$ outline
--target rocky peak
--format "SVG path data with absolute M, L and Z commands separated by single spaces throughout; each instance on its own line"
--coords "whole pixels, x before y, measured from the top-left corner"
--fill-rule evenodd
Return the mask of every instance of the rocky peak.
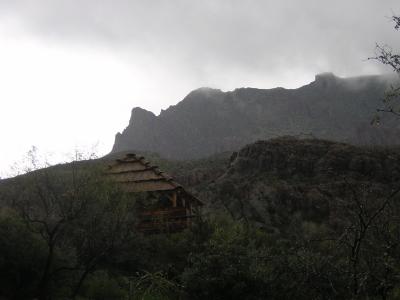
M 217 98 L 224 94 L 220 89 L 216 89 L 207 87 L 202 87 L 192 91 L 185 97 L 183 101 L 200 101 L 206 99 L 213 98 Z
M 315 83 L 319 86 L 325 88 L 329 88 L 336 85 L 340 78 L 335 75 L 331 72 L 325 72 L 323 73 L 317 74 L 315 77 Z
M 129 123 L 129 125 L 135 124 L 135 126 L 140 126 L 141 124 L 145 124 L 155 119 L 156 117 L 156 115 L 155 114 L 151 112 L 146 110 L 139 107 L 136 107 L 132 109 L 131 113 L 131 117 Z

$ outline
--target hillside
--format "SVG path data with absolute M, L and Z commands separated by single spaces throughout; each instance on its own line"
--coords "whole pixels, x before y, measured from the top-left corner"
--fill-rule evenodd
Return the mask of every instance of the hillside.
M 374 127 L 370 124 L 378 107 L 381 107 L 381 99 L 391 79 L 387 76 L 368 76 L 342 79 L 330 73 L 318 75 L 313 82 L 297 89 L 286 89 L 282 88 L 268 89 L 242 88 L 227 92 L 214 89 L 202 88 L 191 92 L 182 101 L 162 112 L 159 116 L 140 108 L 133 108 L 128 127 L 123 132 L 116 135 L 112 153 L 130 150 L 154 152 L 171 159 L 188 159 L 199 158 L 226 151 L 234 151 L 249 143 L 284 135 L 305 136 L 363 145 L 400 144 L 400 125 L 387 116 L 379 127 Z
M 303 139 L 288 136 L 256 142 L 246 145 L 236 152 L 227 152 L 201 159 L 191 160 L 177 160 L 165 159 L 153 154 L 143 153 L 148 159 L 170 174 L 207 204 L 203 212 L 209 216 L 228 213 L 238 220 L 246 220 L 273 231 L 284 231 L 296 217 L 309 221 L 337 226 L 337 214 L 341 205 L 351 203 L 355 194 L 367 201 L 373 202 L 378 198 L 384 198 L 400 185 L 400 147 L 368 146 L 356 146 L 348 144 L 318 139 Z
M 84 171 L 99 167 L 103 168 L 119 155 L 113 155 L 100 160 L 55 166 L 38 172 L 39 177 L 24 175 L 0 182 L 0 251 L 5 258 L 0 266 L 2 278 L 18 278 L 13 281 L 1 281 L 0 292 L 10 294 L 33 294 L 38 287 L 46 257 L 54 253 L 46 250 L 54 235 L 46 235 L 59 228 L 52 270 L 64 270 L 50 278 L 57 292 L 59 286 L 73 291 L 76 279 L 85 267 L 86 257 L 97 257 L 100 261 L 84 281 L 96 287 L 112 280 L 122 283 L 114 285 L 128 294 L 132 285 L 124 276 L 130 274 L 135 283 L 153 276 L 152 282 L 167 282 L 179 286 L 170 299 L 179 299 L 182 293 L 188 299 L 351 299 L 358 274 L 368 279 L 361 285 L 362 295 L 382 295 L 381 286 L 389 282 L 391 286 L 382 292 L 398 300 L 399 241 L 400 231 L 399 223 L 400 148 L 357 146 L 324 140 L 283 137 L 249 144 L 233 154 L 225 153 L 198 160 L 166 160 L 155 154 L 143 153 L 152 162 L 184 184 L 205 203 L 201 215 L 187 231 L 175 234 L 142 235 L 134 231 L 132 225 L 138 219 L 131 209 L 136 197 L 109 190 L 94 173 Z M 23 278 L 27 288 L 21 289 L 19 278 Z M 34 297 L 9 297 L 9 299 L 31 299 Z M 79 178 L 73 175 L 79 168 L 81 172 Z M 84 285 L 81 294 L 88 293 Z M 370 299 L 386 299 L 379 296 Z M 354 267 L 354 260 L 360 262 Z
M 200 189 L 196 191 L 200 197 L 207 200 L 208 211 L 214 213 L 219 210 L 228 212 L 236 219 L 244 219 L 257 222 L 261 227 L 268 228 L 272 230 L 284 230 L 296 217 L 314 222 L 336 225 L 339 206 L 351 204 L 354 200 L 355 195 L 360 198 L 362 202 L 371 203 L 387 196 L 400 185 L 400 148 L 368 147 L 360 147 L 328 141 L 308 139 L 302 140 L 289 137 L 285 137 L 249 144 L 231 156 L 230 163 L 224 174 L 210 184 L 206 190 Z
M 354 192 L 371 200 L 384 197 L 400 184 L 400 147 L 358 146 L 318 139 L 301 139 L 287 136 L 248 144 L 236 152 L 226 152 L 201 159 L 187 160 L 173 160 L 163 158 L 156 154 L 146 153 L 138 153 L 176 179 L 205 203 L 204 214 L 211 216 L 228 213 L 236 219 L 254 222 L 264 228 L 274 230 L 284 230 L 296 216 L 314 222 L 330 223 L 334 226 L 339 203 L 350 203 Z M 113 159 L 125 154 L 120 153 L 111 155 L 99 160 L 79 163 L 82 167 L 94 165 L 103 168 Z M 1 181 L 0 191 L 19 183 L 26 176 L 20 176 L 15 178 Z M 51 167 L 58 172 L 64 172 L 70 169 L 70 164 Z

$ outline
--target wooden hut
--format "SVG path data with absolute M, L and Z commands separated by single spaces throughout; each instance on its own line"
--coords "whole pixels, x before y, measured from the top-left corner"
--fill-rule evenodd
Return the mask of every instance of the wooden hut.
M 152 166 L 144 157 L 133 154 L 126 154 L 125 158 L 119 159 L 109 166 L 107 174 L 127 192 L 132 193 L 142 193 L 143 197 L 140 209 L 140 221 L 138 225 L 138 229 L 143 232 L 149 233 L 160 232 L 175 232 L 180 231 L 190 226 L 193 218 L 198 207 L 203 203 L 184 189 L 181 185 L 176 182 L 167 174 L 159 170 L 157 166 Z

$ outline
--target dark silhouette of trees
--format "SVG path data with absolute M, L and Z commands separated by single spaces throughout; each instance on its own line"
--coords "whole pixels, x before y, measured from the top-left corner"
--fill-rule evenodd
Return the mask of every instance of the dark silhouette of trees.
M 382 45 L 376 44 L 376 55 L 370 59 L 376 60 L 382 64 L 390 67 L 393 72 L 400 76 L 400 54 L 387 45 Z M 386 92 L 384 96 L 383 103 L 383 107 L 376 110 L 380 113 L 389 113 L 394 115 L 400 117 L 400 84 L 392 84 Z M 394 29 L 398 31 L 400 28 L 400 17 L 395 15 L 391 18 L 394 23 Z M 376 121 L 379 122 L 379 116 Z
M 14 199 L 5 202 L 13 204 L 11 208 L 24 230 L 30 233 L 29 238 L 36 240 L 42 247 L 42 259 L 35 272 L 37 276 L 36 283 L 32 290 L 33 296 L 41 300 L 46 300 L 55 295 L 55 287 L 62 282 L 69 294 L 69 299 L 75 299 L 86 279 L 90 274 L 97 270 L 100 265 L 118 252 L 123 245 L 134 238 L 135 219 L 134 199 L 120 190 L 112 183 L 106 180 L 101 168 L 90 162 L 80 162 L 76 161 L 60 169 L 56 167 L 35 170 L 21 178 L 20 182 L 8 196 Z

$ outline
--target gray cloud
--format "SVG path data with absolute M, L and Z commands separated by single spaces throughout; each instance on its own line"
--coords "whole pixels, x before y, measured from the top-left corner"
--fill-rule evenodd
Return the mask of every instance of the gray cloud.
M 22 143 L 11 143 L 1 149 L 0 169 L 17 159 L 23 148 L 30 149 L 30 142 L 47 151 L 69 151 L 76 141 L 105 141 L 100 153 L 105 154 L 112 146 L 114 133 L 122 129 L 128 123 L 130 108 L 140 106 L 156 113 L 183 98 L 191 90 L 205 85 L 226 90 L 244 86 L 266 88 L 278 86 L 295 87 L 311 81 L 317 72 L 331 71 L 340 76 L 347 76 L 390 71 L 377 63 L 365 60 L 374 53 L 375 42 L 392 45 L 396 49 L 400 49 L 400 32 L 395 31 L 389 17 L 400 10 L 399 0 L 139 0 L 0 0 L 0 44 L 0 58 L 0 78 L 3 85 L 0 92 L 2 106 L 0 126 L 10 129 L 1 131 L 0 141 L 18 140 Z
M 215 81 L 215 85 L 220 85 L 231 76 L 232 82 L 250 82 L 258 76 L 272 78 L 282 73 L 299 72 L 303 71 L 308 74 L 324 71 L 332 71 L 343 76 L 383 71 L 380 65 L 364 61 L 373 54 L 375 42 L 400 46 L 400 40 L 394 31 L 388 17 L 400 9 L 399 1 L 357 0 L 350 1 L 286 0 L 204 0 L 200 1 L 168 0 L 141 1 L 117 0 L 9 0 L 0 0 L 0 16 L 18 19 L 27 33 L 57 42 L 85 44 L 95 47 L 102 45 L 116 52 L 127 60 L 145 57 L 162 68 L 167 68 L 178 77 L 183 76 L 199 83 Z

